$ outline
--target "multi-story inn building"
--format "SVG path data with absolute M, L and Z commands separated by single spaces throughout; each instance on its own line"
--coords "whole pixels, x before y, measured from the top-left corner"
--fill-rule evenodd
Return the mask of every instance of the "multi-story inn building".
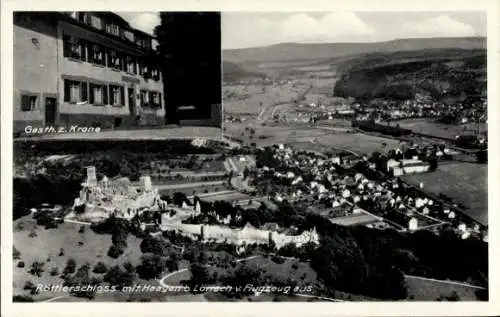
M 165 123 L 165 110 L 162 78 L 156 53 L 153 48 L 153 36 L 133 28 L 124 20 L 112 12 L 15 12 L 14 17 L 14 96 L 13 100 L 14 118 L 14 132 L 23 131 L 27 125 L 40 127 L 70 125 L 112 127 L 135 125 L 157 125 Z

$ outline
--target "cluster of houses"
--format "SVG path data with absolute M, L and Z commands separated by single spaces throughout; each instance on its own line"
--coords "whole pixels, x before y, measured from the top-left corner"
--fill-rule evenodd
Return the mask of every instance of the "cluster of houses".
M 415 118 L 430 118 L 439 119 L 448 116 L 453 117 L 453 122 L 449 123 L 464 124 L 474 122 L 486 122 L 487 103 L 486 99 L 474 104 L 457 103 L 453 104 L 446 104 L 438 102 L 434 102 L 426 98 L 421 98 L 417 97 L 416 99 L 399 102 L 392 101 L 375 101 L 376 104 L 364 105 L 357 104 L 353 106 L 356 110 L 356 120 L 360 121 L 373 119 L 377 121 L 391 119 L 393 120 Z
M 343 171 L 346 166 L 339 157 L 326 158 L 316 154 L 310 154 L 295 151 L 291 148 L 281 145 L 273 146 L 274 158 L 282 163 L 279 171 L 265 166 L 260 169 L 259 174 L 275 177 L 277 183 L 284 184 L 283 191 L 273 193 L 271 198 L 278 202 L 286 200 L 290 202 L 307 201 L 311 203 L 321 204 L 329 208 L 337 208 L 343 211 L 337 214 L 341 216 L 356 212 L 355 206 L 359 206 L 378 216 L 387 217 L 392 215 L 391 219 L 404 219 L 403 223 L 397 223 L 402 229 L 411 230 L 420 229 L 424 226 L 433 225 L 441 223 L 452 223 L 464 239 L 473 234 L 485 236 L 486 232 L 479 224 L 460 220 L 457 211 L 429 198 L 421 191 L 407 190 L 407 186 L 396 178 L 380 182 L 369 179 L 360 173 L 347 173 Z M 430 167 L 416 158 L 408 160 L 399 160 L 389 159 L 387 167 L 395 176 L 400 175 L 401 171 L 409 173 L 424 172 Z M 374 164 L 369 164 L 370 169 L 375 169 Z
M 430 164 L 419 159 L 416 156 L 411 159 L 406 159 L 396 160 L 391 158 L 387 162 L 387 171 L 391 173 L 394 177 L 405 175 L 403 174 L 408 174 L 423 173 L 429 171 L 430 167 Z

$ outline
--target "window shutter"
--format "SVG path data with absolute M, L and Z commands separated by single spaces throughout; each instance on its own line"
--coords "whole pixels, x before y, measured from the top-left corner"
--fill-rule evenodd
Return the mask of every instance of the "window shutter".
M 122 53 L 121 62 L 121 70 L 126 72 L 127 70 L 127 56 L 123 54 Z
M 64 101 L 66 102 L 70 102 L 70 81 L 66 79 L 64 81 Z
M 114 92 L 113 90 L 114 86 L 110 85 L 109 88 L 109 94 L 110 104 L 113 105 L 114 105 Z
M 150 91 L 149 93 L 148 91 L 148 98 L 150 106 L 154 106 L 154 93 Z
M 89 102 L 90 104 L 94 104 L 95 99 L 94 97 L 95 85 L 93 84 L 89 84 L 90 95 L 89 96 Z
M 69 41 L 70 37 L 66 35 L 63 35 L 63 55 L 64 57 L 68 57 L 69 55 Z
M 24 111 L 30 111 L 31 109 L 30 100 L 30 96 L 24 95 L 22 95 L 21 98 L 21 110 Z
M 87 54 L 86 49 L 87 45 L 86 41 L 80 40 L 79 43 L 81 50 L 81 54 L 80 59 L 83 61 L 87 61 Z
M 125 100 L 124 87 L 120 87 L 120 93 L 121 105 L 125 105 Z
M 81 100 L 79 101 L 88 101 L 88 86 L 87 82 L 82 82 L 80 83 L 81 87 Z
M 94 45 L 92 43 L 88 42 L 87 43 L 88 53 L 88 57 L 87 59 L 89 63 L 93 63 L 95 62 L 94 57 Z
M 162 108 L 162 94 L 160 93 L 158 93 L 159 107 Z
M 104 85 L 103 88 L 103 104 L 108 104 L 108 87 L 109 89 L 108 85 Z

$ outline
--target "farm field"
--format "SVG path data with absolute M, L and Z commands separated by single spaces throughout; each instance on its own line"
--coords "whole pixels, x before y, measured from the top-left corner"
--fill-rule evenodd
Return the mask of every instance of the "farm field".
M 217 185 L 207 185 L 191 187 L 180 188 L 170 189 L 165 189 L 159 190 L 160 195 L 165 195 L 172 196 L 176 192 L 180 192 L 185 194 L 188 196 L 198 193 L 207 193 L 221 191 L 229 190 L 230 188 L 226 185 L 226 181 L 225 183 Z
M 210 202 L 219 201 L 237 201 L 241 200 L 250 199 L 251 197 L 242 193 L 236 191 L 234 192 L 225 194 L 215 195 L 211 195 L 206 197 L 200 198 L 204 201 Z
M 472 133 L 474 133 L 474 130 L 479 128 L 480 133 L 487 133 L 487 125 L 483 123 L 476 125 L 477 124 L 454 125 L 449 125 L 441 123 L 419 119 L 417 120 L 404 120 L 392 123 L 392 125 L 399 124 L 401 128 L 406 128 L 418 133 L 428 134 L 438 136 L 440 137 L 453 138 L 457 135 Z
M 242 139 L 249 142 L 255 142 L 259 146 L 270 146 L 279 143 L 285 143 L 306 141 L 307 142 L 312 138 L 318 136 L 325 135 L 325 131 L 308 127 L 306 128 L 302 128 L 282 126 L 266 126 L 232 123 L 230 124 L 226 124 L 226 130 L 225 134 L 231 137 Z M 256 132 L 252 139 L 248 139 L 248 133 L 244 132 L 245 127 L 252 127 Z
M 316 144 L 341 150 L 351 151 L 361 155 L 364 154 L 370 154 L 376 151 L 386 151 L 390 149 L 398 147 L 400 145 L 400 141 L 393 139 L 380 137 L 359 133 L 336 133 L 334 134 L 329 134 L 315 138 L 313 142 Z
M 364 214 L 355 214 L 347 216 L 334 218 L 330 218 L 329 220 L 333 223 L 340 225 L 349 226 L 359 225 L 363 225 L 371 223 L 379 222 L 380 220 L 371 215 L 362 213 Z
M 487 225 L 488 221 L 488 215 L 487 165 L 457 162 L 439 166 L 437 170 L 431 173 L 427 173 L 410 175 L 405 175 L 403 179 L 413 185 L 418 185 L 421 181 L 424 185 L 424 190 L 436 195 L 441 193 L 452 198 L 454 202 L 460 203 L 467 207 L 465 211 L 474 219 L 482 223 Z
M 443 296 L 450 296 L 454 292 L 456 292 L 461 301 L 477 301 L 478 299 L 475 293 L 478 289 L 473 287 L 455 284 L 448 283 L 440 281 L 430 280 L 420 278 L 416 278 L 411 276 L 405 276 L 408 292 L 408 299 L 419 301 L 434 301 Z
M 60 284 L 64 281 L 59 277 L 66 265 L 68 259 L 73 258 L 78 267 L 86 263 L 90 264 L 92 268 L 99 261 L 105 263 L 108 268 L 129 261 L 135 266 L 140 263 L 140 239 L 128 234 L 127 247 L 123 255 L 116 260 L 106 255 L 111 244 L 111 236 L 104 234 L 95 234 L 88 225 L 83 233 L 79 233 L 80 224 L 68 223 L 60 224 L 58 228 L 47 230 L 43 227 L 38 227 L 29 215 L 15 222 L 13 236 L 14 245 L 21 253 L 21 260 L 14 260 L 13 275 L 13 294 L 26 294 L 30 291 L 23 290 L 25 282 L 30 281 L 36 284 Z M 32 276 L 28 271 L 34 261 L 44 262 L 44 271 L 41 277 Z M 32 297 L 36 300 L 64 295 L 60 293 L 48 292 L 42 292 Z M 60 274 L 51 277 L 50 271 L 56 266 Z M 26 263 L 24 268 L 17 267 L 19 261 Z M 60 248 L 64 248 L 64 255 L 59 256 Z M 30 232 L 36 232 L 36 237 L 29 237 Z M 80 247 L 79 242 L 84 242 Z
M 298 83 L 294 84 L 289 84 L 288 83 L 279 85 L 259 84 L 237 85 L 226 85 L 223 90 L 224 101 L 224 111 L 231 113 L 238 113 L 257 114 L 262 102 L 262 107 L 267 107 L 278 102 L 290 101 L 297 96 L 297 94 L 308 88 L 303 85 Z

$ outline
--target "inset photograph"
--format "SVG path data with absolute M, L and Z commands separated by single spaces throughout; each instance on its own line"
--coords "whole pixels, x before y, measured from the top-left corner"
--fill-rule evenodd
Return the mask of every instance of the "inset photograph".
M 205 136 L 220 137 L 222 115 L 221 96 L 220 12 L 35 12 L 14 12 L 14 96 L 13 101 L 14 137 L 42 137 L 46 139 L 67 138 L 135 138 L 182 136 Z
M 279 249 L 276 254 L 292 256 L 283 262 L 313 270 L 315 295 L 335 301 L 478 301 L 487 298 L 488 272 L 487 58 L 486 17 L 485 12 L 224 12 L 222 19 L 224 135 L 256 152 L 256 172 L 252 174 L 250 184 L 276 204 L 279 211 L 286 207 L 288 223 L 278 221 L 281 230 L 299 229 L 310 216 L 323 225 L 316 225 L 320 239 L 319 248 L 306 255 L 303 247 Z M 307 284 L 298 270 L 288 275 L 300 285 Z M 270 259 L 264 268 L 265 274 L 275 275 L 274 264 Z M 268 227 L 259 212 L 260 228 Z

